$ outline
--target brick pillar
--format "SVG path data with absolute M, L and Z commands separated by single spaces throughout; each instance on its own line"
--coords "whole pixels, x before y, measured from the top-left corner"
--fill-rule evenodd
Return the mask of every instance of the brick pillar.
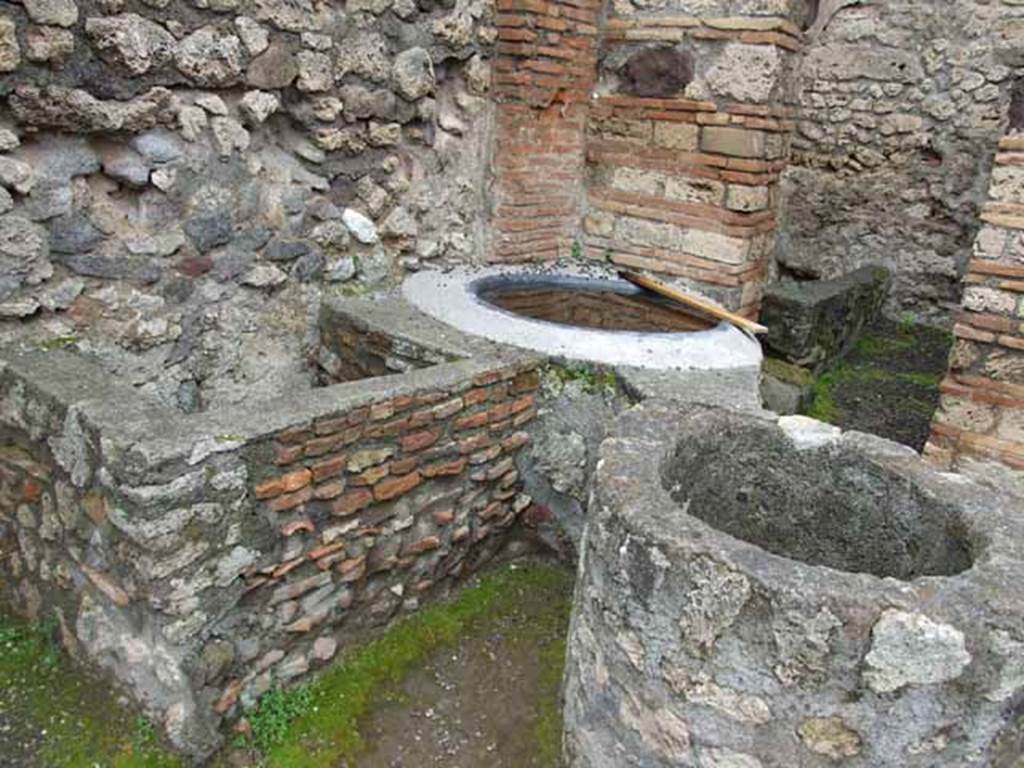
M 941 386 L 940 407 L 934 419 L 930 439 L 924 452 L 941 464 L 954 468 L 961 457 L 971 456 L 1000 462 L 1024 472 L 1024 132 L 1001 139 L 992 176 L 988 202 L 981 215 L 983 224 L 975 243 L 973 257 L 969 264 L 961 313 L 954 329 L 955 339 L 948 376 Z
M 497 103 L 491 206 L 492 247 L 487 260 L 505 262 L 555 259 L 571 255 L 579 227 L 584 176 L 585 123 L 588 103 L 595 77 L 598 0 L 497 0 L 498 41 L 494 69 L 495 92 Z
M 802 33 L 790 20 L 782 17 L 706 17 L 649 15 L 619 2 L 603 28 L 602 59 L 606 63 L 592 108 L 588 134 L 588 210 L 584 226 L 587 256 L 664 275 L 751 317 L 758 315 L 768 262 L 774 252 L 780 174 L 787 164 L 790 131 L 794 128 L 792 102 L 793 53 L 800 49 Z M 685 57 L 690 57 L 693 83 L 687 92 L 700 98 L 683 98 L 683 91 L 669 82 L 666 95 L 651 95 L 659 86 L 645 73 L 685 68 Z

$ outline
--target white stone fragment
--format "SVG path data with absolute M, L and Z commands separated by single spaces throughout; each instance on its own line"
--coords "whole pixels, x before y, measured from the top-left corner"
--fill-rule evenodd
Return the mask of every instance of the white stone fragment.
M 814 450 L 837 442 L 842 437 L 842 431 L 837 427 L 803 416 L 784 416 L 779 419 L 778 424 L 797 450 Z
M 378 240 L 378 235 L 374 222 L 364 215 L 353 209 L 347 208 L 343 213 L 342 218 L 343 222 L 355 239 L 364 244 L 375 244 Z
M 864 680 L 872 690 L 879 693 L 892 692 L 908 685 L 924 685 L 941 683 L 958 678 L 973 658 L 966 650 L 964 634 L 953 626 L 935 622 L 921 614 L 890 610 L 884 612 L 872 631 L 873 645 L 865 658 L 866 668 L 863 674 Z

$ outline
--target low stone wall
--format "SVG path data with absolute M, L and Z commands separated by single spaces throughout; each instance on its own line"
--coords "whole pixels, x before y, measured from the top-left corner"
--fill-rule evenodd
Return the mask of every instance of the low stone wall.
M 1020 577 L 1024 574 L 1024 527 L 1015 498 L 994 496 L 964 478 L 936 472 L 905 446 L 798 417 L 786 419 L 650 402 L 626 412 L 600 450 L 581 553 L 565 683 L 566 759 L 572 768 L 691 765 L 754 768 L 765 766 L 967 766 L 1011 768 L 1019 757 L 1014 729 L 1023 692 Z
M 942 395 L 926 451 L 937 461 L 951 467 L 970 457 L 998 461 L 1016 470 L 1024 472 L 1024 133 L 1002 138 L 992 176 L 990 199 L 982 214 L 982 224 L 968 268 L 962 308 L 954 328 L 956 340 L 951 356 L 949 374 L 940 387 Z
M 165 729 L 173 744 L 197 756 L 208 755 L 220 742 L 219 725 L 273 686 L 287 683 L 331 659 L 340 644 L 353 642 L 477 568 L 514 539 L 515 523 L 531 502 L 521 491 L 514 457 L 529 438 L 523 427 L 535 416 L 536 358 L 506 354 L 452 362 L 362 382 L 344 383 L 245 407 L 181 417 L 111 382 L 103 371 L 76 355 L 59 351 L 10 354 L 0 372 L 0 533 L 2 589 L 31 618 L 57 616 L 66 643 L 78 656 L 111 672 Z

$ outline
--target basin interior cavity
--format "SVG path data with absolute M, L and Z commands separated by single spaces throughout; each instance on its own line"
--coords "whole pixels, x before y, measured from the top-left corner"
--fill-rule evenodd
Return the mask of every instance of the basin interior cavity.
M 908 580 L 923 576 L 950 576 L 971 568 L 972 556 L 967 530 L 957 507 L 931 497 L 906 480 L 851 451 L 842 449 L 797 450 L 782 433 L 756 428 L 734 430 L 727 440 L 691 438 L 680 441 L 663 471 L 663 481 L 671 496 L 691 515 L 732 536 L 789 559 L 845 571 Z
M 688 311 L 676 304 L 627 283 L 553 275 L 489 276 L 475 282 L 472 289 L 480 300 L 494 307 L 519 316 L 563 325 L 611 331 L 628 331 L 646 333 L 683 333 L 707 330 L 716 324 Z

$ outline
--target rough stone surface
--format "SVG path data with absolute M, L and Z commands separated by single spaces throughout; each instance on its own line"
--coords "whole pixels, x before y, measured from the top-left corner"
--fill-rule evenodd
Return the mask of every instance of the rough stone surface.
M 86 33 L 99 53 L 113 63 L 124 67 L 134 75 L 143 75 L 152 68 L 161 66 L 173 58 L 175 39 L 164 27 L 136 14 L 129 13 L 116 16 L 88 18 L 86 22 Z
M 858 433 L 833 433 L 828 441 L 799 442 L 797 422 L 778 424 L 775 417 L 648 401 L 624 413 L 602 446 L 593 485 L 570 636 L 566 677 L 566 758 L 570 766 L 673 765 L 704 764 L 710 755 L 728 765 L 1005 766 L 1006 745 L 1015 738 L 1014 712 L 992 702 L 1017 675 L 1007 656 L 1006 633 L 1018 634 L 1020 593 L 1012 588 L 1024 566 L 1020 520 L 1013 497 L 993 495 L 965 478 L 937 473 L 906 448 Z M 906 554 L 912 561 L 947 536 L 952 548 L 932 551 L 932 567 L 894 573 L 870 536 L 888 524 L 910 533 Z M 818 559 L 823 541 L 810 545 L 805 536 L 836 536 L 836 557 Z M 858 503 L 881 517 L 861 530 Z M 828 523 L 795 511 L 804 502 Z M 837 472 L 831 481 L 815 475 L 823 470 Z
M 623 65 L 621 90 L 632 95 L 644 97 L 665 97 L 677 95 L 692 81 L 694 72 L 692 56 L 686 52 L 672 47 L 654 47 L 634 53 Z
M 964 634 L 955 627 L 931 621 L 927 616 L 896 611 L 890 611 L 883 614 L 872 630 L 872 647 L 865 658 L 866 666 L 864 678 L 872 690 L 881 693 L 891 692 L 908 685 L 935 684 L 957 679 L 971 661 L 971 655 L 966 651 Z
M 178 44 L 175 51 L 175 63 L 178 69 L 200 86 L 221 86 L 233 83 L 242 72 L 242 54 L 240 40 L 234 34 L 226 34 L 214 27 L 202 27 L 191 34 Z

